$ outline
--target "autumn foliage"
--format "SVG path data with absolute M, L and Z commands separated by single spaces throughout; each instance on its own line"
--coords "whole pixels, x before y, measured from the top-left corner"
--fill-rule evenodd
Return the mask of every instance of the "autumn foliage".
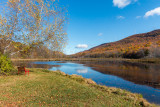
M 133 35 L 123 39 L 116 42 L 106 43 L 93 48 L 89 50 L 85 51 L 72 55 L 72 57 L 89 57 L 93 58 L 104 57 L 108 58 L 110 57 L 114 58 L 118 57 L 129 58 L 135 58 L 152 57 L 160 57 L 160 30 L 156 30 L 151 32 L 146 33 Z
M 6 5 L 0 6 L 0 9 L 4 11 L 0 13 L 0 50 L 2 54 L 9 54 L 12 56 L 16 54 L 20 54 L 25 53 L 23 54 L 29 53 L 32 49 L 39 48 L 41 49 L 45 47 L 49 50 L 56 51 L 62 51 L 66 44 L 67 38 L 67 34 L 65 30 L 66 18 L 66 12 L 67 14 L 65 7 L 60 6 L 59 4 L 59 0 L 7 0 L 5 4 Z

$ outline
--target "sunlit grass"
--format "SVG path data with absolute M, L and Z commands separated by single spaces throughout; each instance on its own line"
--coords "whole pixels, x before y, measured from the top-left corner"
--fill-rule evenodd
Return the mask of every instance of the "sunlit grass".
M 79 76 L 74 75 L 70 76 L 61 72 L 54 72 L 46 70 L 40 69 L 31 69 L 32 72 L 30 72 L 29 76 L 21 75 L 16 76 L 0 77 L 0 106 L 5 106 L 3 105 L 10 106 L 42 106 L 93 106 L 97 107 L 104 106 L 104 107 L 109 106 L 124 106 L 128 107 L 148 105 L 151 106 L 150 104 L 141 97 L 141 95 L 135 94 L 133 94 L 127 91 L 115 88 L 109 88 L 105 86 L 98 85 L 90 79 L 85 79 Z

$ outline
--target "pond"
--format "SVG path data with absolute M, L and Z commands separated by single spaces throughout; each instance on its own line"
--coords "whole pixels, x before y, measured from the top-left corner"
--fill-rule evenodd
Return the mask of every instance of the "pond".
M 37 68 L 45 68 L 51 70 L 59 70 L 66 73 L 70 75 L 74 74 L 81 75 L 85 78 L 90 78 L 96 82 L 98 84 L 105 85 L 111 87 L 115 87 L 123 89 L 130 91 L 134 93 L 138 93 L 142 94 L 144 98 L 148 100 L 149 102 L 157 104 L 160 104 L 160 64 L 149 64 L 135 63 L 131 63 L 123 61 L 44 61 L 40 61 L 38 62 L 14 62 L 15 65 L 23 64 L 24 63 L 26 67 Z

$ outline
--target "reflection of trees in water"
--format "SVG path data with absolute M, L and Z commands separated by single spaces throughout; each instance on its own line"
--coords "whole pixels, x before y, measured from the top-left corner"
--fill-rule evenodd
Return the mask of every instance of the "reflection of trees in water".
M 136 63 L 132 63 L 121 61 L 81 61 L 76 63 L 86 64 L 84 65 L 91 67 L 95 70 L 105 74 L 109 74 L 118 76 L 126 80 L 128 80 L 135 83 L 139 84 L 143 84 L 151 86 L 155 88 L 160 88 L 160 65 L 158 64 L 148 64 Z M 55 70 L 60 70 L 60 65 L 56 65 L 38 64 L 34 64 L 31 62 L 23 62 L 15 61 L 13 64 L 17 66 L 23 65 L 30 68 L 40 68 L 51 69 L 49 68 L 55 67 Z M 78 70 L 79 73 L 83 73 L 88 72 L 85 70 Z
M 49 69 L 53 67 L 57 68 L 56 69 L 56 70 L 60 70 L 61 65 L 55 65 L 41 64 L 35 64 L 30 61 L 15 61 L 12 63 L 16 66 L 24 66 L 30 68 L 40 68 Z
M 59 65 L 55 65 L 51 67 L 55 67 L 57 71 L 60 71 L 60 67 L 62 66 Z
M 148 64 L 136 63 L 132 63 L 121 61 L 93 61 L 91 62 L 87 61 L 85 62 L 77 62 L 80 63 L 85 64 L 87 66 L 91 67 L 95 70 L 105 74 L 109 74 L 118 76 L 130 81 L 135 82 L 133 83 L 143 84 L 151 86 L 155 88 L 160 88 L 160 65 L 156 64 Z
M 55 66 L 58 67 L 56 65 L 52 65 L 42 64 L 33 64 L 32 62 L 28 61 L 16 61 L 12 63 L 16 66 L 24 66 L 30 68 L 42 68 L 49 69 Z

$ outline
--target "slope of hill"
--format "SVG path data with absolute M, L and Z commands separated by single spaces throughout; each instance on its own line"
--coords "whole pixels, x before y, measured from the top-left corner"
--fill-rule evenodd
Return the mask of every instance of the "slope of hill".
M 92 48 L 88 50 L 74 54 L 72 57 L 105 57 L 120 57 L 135 58 L 139 58 L 147 56 L 150 54 L 151 55 L 149 56 L 154 56 L 152 54 L 154 50 L 152 49 L 157 48 L 157 50 L 160 46 L 160 28 L 159 30 L 155 30 L 147 33 L 138 34 L 130 36 L 121 40 L 114 42 L 102 44 L 98 46 Z M 151 47 L 153 48 L 150 48 Z M 153 50 L 150 50 L 151 49 Z

